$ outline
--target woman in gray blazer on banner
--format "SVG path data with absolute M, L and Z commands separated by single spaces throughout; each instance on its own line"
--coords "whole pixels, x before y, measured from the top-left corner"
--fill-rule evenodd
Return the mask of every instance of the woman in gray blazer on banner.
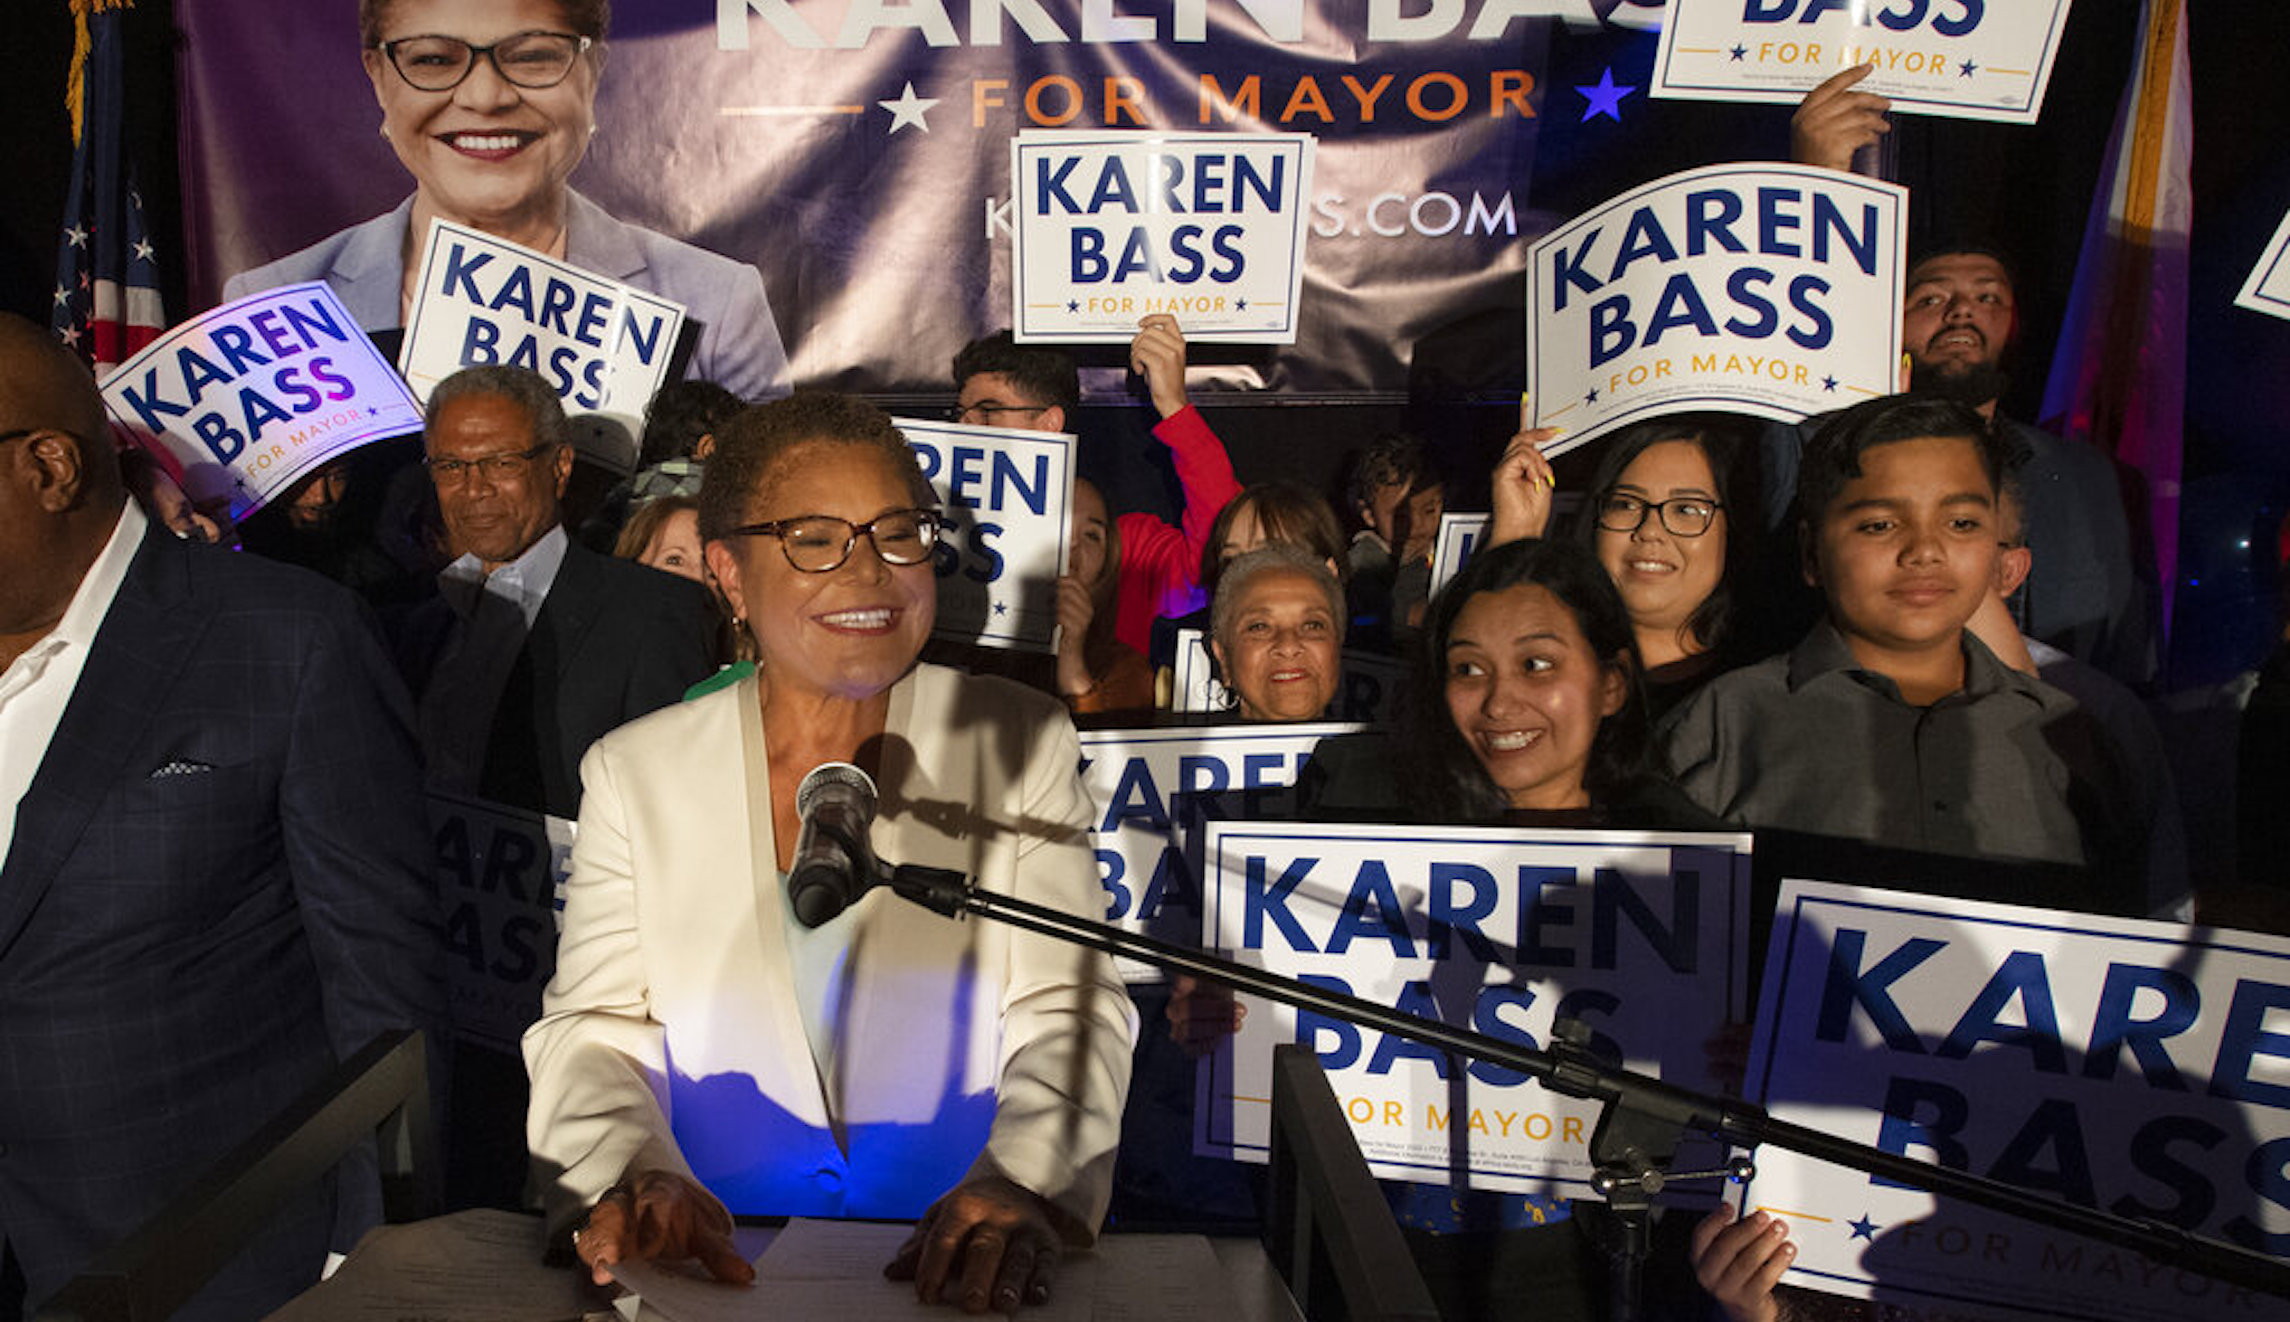
M 422 247 L 432 219 L 456 222 L 678 302 L 701 329 L 687 375 L 713 381 L 752 401 L 788 391 L 788 358 L 756 268 L 616 219 L 567 185 L 595 130 L 594 99 L 605 64 L 609 0 L 360 0 L 362 59 L 382 113 L 381 131 L 415 181 L 415 192 L 395 209 L 228 281 L 226 300 L 286 284 L 324 279 L 368 332 L 404 326 L 415 289 Z

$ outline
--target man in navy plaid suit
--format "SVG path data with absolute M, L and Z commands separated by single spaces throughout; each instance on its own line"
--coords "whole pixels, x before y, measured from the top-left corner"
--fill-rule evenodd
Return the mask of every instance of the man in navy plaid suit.
M 384 1030 L 437 1024 L 443 1002 L 418 763 L 404 695 L 371 627 L 346 592 L 302 571 L 174 538 L 124 498 L 102 405 L 84 368 L 31 323 L 0 316 L 0 1321 L 43 1299 L 147 1218 L 344 1057 Z M 257 1318 L 316 1279 L 326 1251 L 377 1217 L 378 1189 L 349 1168 L 285 1207 L 182 1317 Z

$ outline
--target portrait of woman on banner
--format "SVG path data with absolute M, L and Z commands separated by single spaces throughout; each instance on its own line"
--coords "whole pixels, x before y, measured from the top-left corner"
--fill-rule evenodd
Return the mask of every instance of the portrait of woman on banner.
M 380 131 L 415 182 L 414 192 L 391 211 L 333 234 L 308 248 L 232 277 L 223 288 L 226 301 L 285 284 L 324 279 L 369 333 L 406 325 L 424 240 L 433 219 L 459 223 L 675 301 L 700 328 L 687 375 L 715 382 L 752 401 L 787 391 L 787 355 L 756 268 L 615 218 L 568 184 L 597 130 L 594 102 L 606 65 L 609 0 L 359 0 L 359 24 L 363 66 L 381 111 Z

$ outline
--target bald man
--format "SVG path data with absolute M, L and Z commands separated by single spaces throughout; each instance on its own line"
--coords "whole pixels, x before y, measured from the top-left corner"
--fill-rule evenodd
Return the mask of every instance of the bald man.
M 0 315 L 0 1260 L 0 1320 L 35 1306 L 151 1215 L 339 1061 L 385 1030 L 436 1025 L 443 1004 L 419 772 L 404 695 L 369 624 L 346 592 L 306 572 L 175 538 L 125 498 L 103 408 L 88 373 L 42 329 Z M 369 1162 L 352 1164 L 286 1206 L 178 1318 L 258 1318 L 316 1280 L 326 1253 L 378 1218 L 378 1191 Z

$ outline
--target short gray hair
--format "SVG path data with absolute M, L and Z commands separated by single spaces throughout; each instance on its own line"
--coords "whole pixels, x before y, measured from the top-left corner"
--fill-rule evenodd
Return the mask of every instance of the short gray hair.
M 538 373 L 526 368 L 501 364 L 487 364 L 463 368 L 438 383 L 428 400 L 424 416 L 424 436 L 433 428 L 445 405 L 461 397 L 488 395 L 503 398 L 518 406 L 527 417 L 535 444 L 553 447 L 570 443 L 570 427 L 559 396 Z
M 1286 571 L 1304 575 L 1323 591 L 1336 625 L 1340 644 L 1347 618 L 1342 586 L 1323 558 L 1289 543 L 1269 543 L 1240 555 L 1226 563 L 1218 579 L 1211 605 L 1211 639 L 1222 640 L 1253 580 L 1267 573 Z

